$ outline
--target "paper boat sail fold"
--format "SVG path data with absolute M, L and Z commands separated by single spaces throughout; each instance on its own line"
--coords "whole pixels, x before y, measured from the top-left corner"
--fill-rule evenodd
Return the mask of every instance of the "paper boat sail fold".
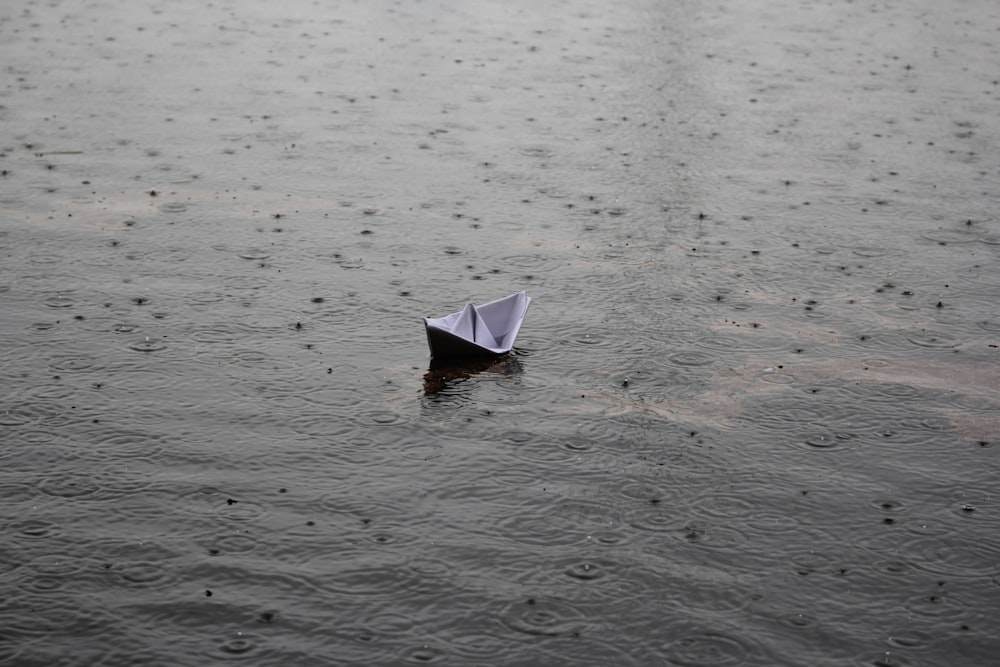
M 424 318 L 432 361 L 438 361 L 503 354 L 511 350 L 532 299 L 522 291 L 501 299 L 480 305 L 467 304 L 463 310 L 440 318 Z

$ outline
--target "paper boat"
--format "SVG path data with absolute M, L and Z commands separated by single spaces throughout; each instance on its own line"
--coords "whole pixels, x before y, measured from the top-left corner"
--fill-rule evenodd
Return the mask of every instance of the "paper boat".
M 435 362 L 503 354 L 511 350 L 532 299 L 523 290 L 501 299 L 480 305 L 467 304 L 463 310 L 440 318 L 424 318 L 431 359 Z

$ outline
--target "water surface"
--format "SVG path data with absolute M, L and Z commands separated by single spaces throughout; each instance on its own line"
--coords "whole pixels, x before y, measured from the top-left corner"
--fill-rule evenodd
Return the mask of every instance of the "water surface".
M 204 5 L 188 1 L 121 6 L 98 2 L 10 3 L 1 10 L 0 355 L 0 665 L 318 665 L 436 663 L 459 665 L 986 665 L 1000 649 L 994 629 L 1000 602 L 1000 527 L 996 498 L 1000 424 L 1000 223 L 997 219 L 1000 11 L 989 2 L 625 2 L 252 2 Z M 511 358 L 430 374 L 421 320 L 524 289 L 534 301 Z

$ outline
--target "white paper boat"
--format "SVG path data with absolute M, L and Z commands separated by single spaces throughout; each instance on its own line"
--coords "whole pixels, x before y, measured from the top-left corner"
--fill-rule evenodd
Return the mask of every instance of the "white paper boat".
M 503 354 L 511 350 L 532 299 L 523 290 L 501 299 L 477 306 L 470 303 L 461 311 L 439 318 L 424 318 L 428 342 L 433 362 Z

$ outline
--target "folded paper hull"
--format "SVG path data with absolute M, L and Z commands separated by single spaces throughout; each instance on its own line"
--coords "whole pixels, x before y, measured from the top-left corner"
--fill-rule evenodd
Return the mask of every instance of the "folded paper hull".
M 439 318 L 424 318 L 431 358 L 434 363 L 503 354 L 511 350 L 531 300 L 523 291 L 498 300 L 477 306 L 469 304 L 461 311 Z

